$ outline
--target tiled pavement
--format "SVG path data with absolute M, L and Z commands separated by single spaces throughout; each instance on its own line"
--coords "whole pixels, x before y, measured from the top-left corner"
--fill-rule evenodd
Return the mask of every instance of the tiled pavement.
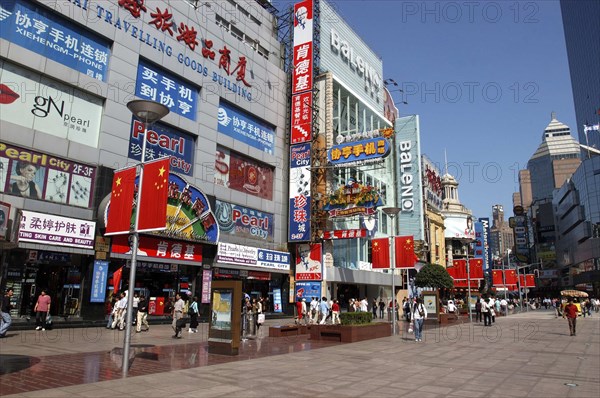
M 426 331 L 424 341 L 416 344 L 404 330 L 401 335 L 350 344 L 311 341 L 307 337 L 269 338 L 265 327 L 259 339 L 242 342 L 240 355 L 235 357 L 213 355 L 206 352 L 206 326 L 197 334 L 184 333 L 184 340 L 171 339 L 170 326 L 155 326 L 149 333 L 133 334 L 132 341 L 134 360 L 127 379 L 122 379 L 120 370 L 123 333 L 98 329 L 65 329 L 42 333 L 33 331 L 9 333 L 10 338 L 0 340 L 0 396 L 47 397 L 78 396 L 100 397 L 141 396 L 147 397 L 184 396 L 206 397 L 221 396 L 239 397 L 266 396 L 388 397 L 415 396 L 421 398 L 446 396 L 467 397 L 600 397 L 600 317 L 579 319 L 577 336 L 569 337 L 566 321 L 542 310 L 500 318 L 492 328 L 465 324 Z

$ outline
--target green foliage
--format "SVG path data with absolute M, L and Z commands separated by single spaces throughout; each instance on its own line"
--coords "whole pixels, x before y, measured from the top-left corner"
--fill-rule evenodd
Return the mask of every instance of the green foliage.
M 421 287 L 428 287 L 440 289 L 442 288 L 451 289 L 453 286 L 453 280 L 443 266 L 436 264 L 426 264 L 419 272 L 415 278 L 415 282 L 416 286 Z
M 345 312 L 340 314 L 341 325 L 358 325 L 367 324 L 371 323 L 373 316 L 372 312 Z

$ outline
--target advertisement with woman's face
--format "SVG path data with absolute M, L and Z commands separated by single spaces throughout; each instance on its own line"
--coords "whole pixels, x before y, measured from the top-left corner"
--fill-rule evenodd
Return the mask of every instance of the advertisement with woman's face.
M 445 233 L 445 237 L 448 238 L 475 239 L 475 234 L 474 223 L 472 217 L 468 215 L 449 215 L 444 221 Z

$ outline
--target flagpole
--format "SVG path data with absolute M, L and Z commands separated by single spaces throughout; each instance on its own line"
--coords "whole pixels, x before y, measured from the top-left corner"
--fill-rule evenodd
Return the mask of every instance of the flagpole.
M 397 323 L 396 318 L 396 306 L 395 283 L 395 242 L 394 238 L 396 233 L 395 228 L 395 216 L 399 213 L 401 209 L 396 207 L 388 207 L 382 209 L 384 213 L 388 215 L 392 220 L 392 231 L 391 238 L 392 242 L 391 249 L 392 253 L 392 257 L 390 260 L 390 265 L 392 281 L 392 315 L 391 313 L 392 321 L 392 335 L 395 336 Z
M 139 239 L 138 226 L 140 214 L 140 207 L 142 191 L 144 165 L 147 141 L 147 131 L 149 125 L 161 119 L 169 113 L 169 109 L 166 106 L 156 102 L 144 100 L 133 100 L 126 104 L 128 108 L 143 124 L 144 129 L 138 188 L 138 192 L 132 237 L 131 258 L 128 293 L 127 298 L 126 321 L 125 333 L 123 347 L 122 376 L 127 377 L 129 366 L 129 356 L 132 328 L 133 298 L 135 286 L 137 259 L 137 254 L 139 246 Z

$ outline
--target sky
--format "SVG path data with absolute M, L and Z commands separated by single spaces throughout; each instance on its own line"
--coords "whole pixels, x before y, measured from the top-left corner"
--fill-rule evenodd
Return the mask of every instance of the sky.
M 397 91 L 392 93 L 401 115 L 419 114 L 421 130 L 421 151 L 443 170 L 446 153 L 449 171 L 459 182 L 459 200 L 478 217 L 491 217 L 493 204 L 503 204 L 506 217 L 512 216 L 512 193 L 518 191 L 518 170 L 526 168 L 527 162 L 542 141 L 543 130 L 549 124 L 552 111 L 556 112 L 557 119 L 570 127 L 572 136 L 577 137 L 570 78 L 559 2 L 551 0 L 533 1 L 456 1 L 329 0 L 333 6 L 383 62 L 384 79 L 393 79 L 399 84 L 389 89 L 404 89 L 404 93 Z

